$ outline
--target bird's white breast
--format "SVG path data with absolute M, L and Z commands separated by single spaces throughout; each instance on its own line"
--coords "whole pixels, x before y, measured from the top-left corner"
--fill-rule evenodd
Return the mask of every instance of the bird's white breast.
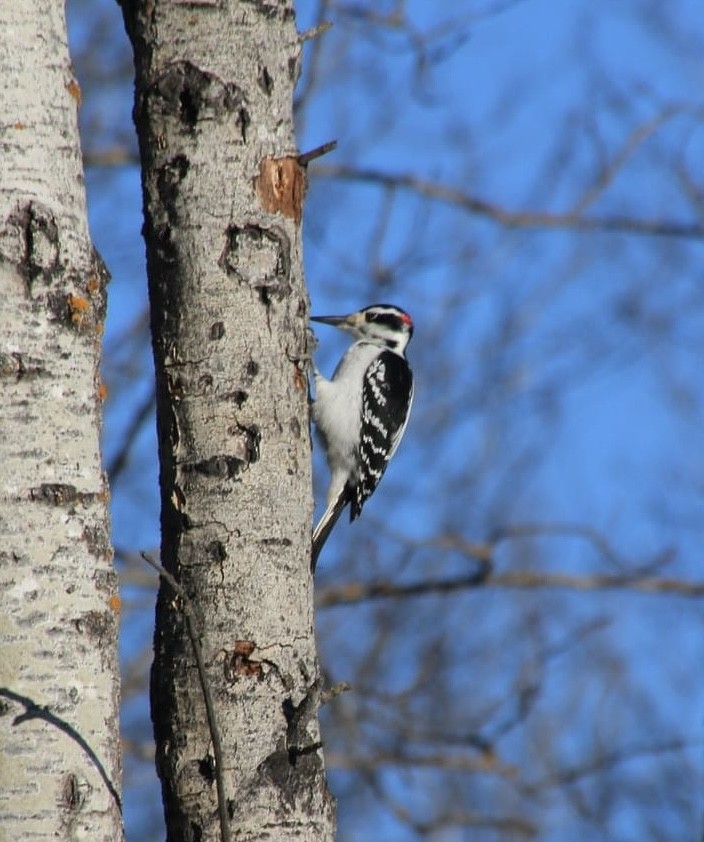
M 351 470 L 355 464 L 355 451 L 359 440 L 362 406 L 362 385 L 365 372 L 372 361 L 380 352 L 379 346 L 366 342 L 359 342 L 349 348 L 341 360 L 331 381 L 316 373 L 316 398 L 313 409 L 314 420 L 328 447 L 328 460 L 332 470 L 344 464 Z

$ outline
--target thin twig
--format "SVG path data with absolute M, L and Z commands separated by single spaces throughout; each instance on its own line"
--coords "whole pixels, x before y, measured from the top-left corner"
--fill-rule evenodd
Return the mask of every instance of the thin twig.
M 312 161 L 325 155 L 334 150 L 337 146 L 337 141 L 333 140 L 319 146 L 305 153 L 300 153 L 297 159 L 299 164 L 305 167 Z
M 113 487 L 116 478 L 127 466 L 131 448 L 136 438 L 155 406 L 156 396 L 155 389 L 152 389 L 137 408 L 124 435 L 121 448 L 107 467 L 107 471 L 110 481 L 110 486 Z
M 223 775 L 223 758 L 222 747 L 211 693 L 207 680 L 201 645 L 195 630 L 195 613 L 191 602 L 187 594 L 171 573 L 166 570 L 145 552 L 141 551 L 140 555 L 170 586 L 183 602 L 183 613 L 185 617 L 187 630 L 193 649 L 207 714 L 208 724 L 213 750 L 215 767 L 214 771 L 216 783 L 218 803 L 218 812 L 220 824 L 222 842 L 230 842 L 230 833 Z
M 333 25 L 333 23 L 329 21 L 324 21 L 300 33 L 298 38 L 300 44 L 318 37 L 328 31 Z
M 351 690 L 352 686 L 349 682 L 343 681 L 330 687 L 322 692 L 320 696 L 320 705 L 322 706 L 328 704 L 340 695 Z

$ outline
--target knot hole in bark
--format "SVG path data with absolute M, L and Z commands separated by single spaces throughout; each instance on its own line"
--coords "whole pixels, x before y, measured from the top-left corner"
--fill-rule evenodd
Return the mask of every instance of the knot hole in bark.
M 219 259 L 219 264 L 229 277 L 233 278 L 239 283 L 247 284 L 255 291 L 263 304 L 268 305 L 272 299 L 282 300 L 289 294 L 290 256 L 290 242 L 285 233 L 277 227 L 267 228 L 252 224 L 242 226 L 230 225 L 226 230 L 226 243 Z

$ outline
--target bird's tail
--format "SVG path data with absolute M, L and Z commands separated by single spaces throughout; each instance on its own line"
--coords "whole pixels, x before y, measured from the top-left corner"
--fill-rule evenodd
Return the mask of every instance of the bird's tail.
M 312 540 L 311 569 L 311 573 L 315 572 L 318 557 L 326 541 L 339 518 L 344 508 L 349 501 L 349 494 L 347 486 L 344 486 L 334 500 L 330 503 L 314 529 Z

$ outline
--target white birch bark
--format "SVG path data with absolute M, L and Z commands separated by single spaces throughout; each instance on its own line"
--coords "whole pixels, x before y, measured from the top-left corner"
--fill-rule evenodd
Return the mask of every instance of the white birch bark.
M 320 687 L 314 640 L 310 551 L 312 500 L 306 369 L 308 301 L 301 266 L 300 217 L 304 174 L 296 159 L 291 104 L 300 48 L 291 1 L 233 0 L 181 3 L 122 0 L 123 14 L 134 49 L 137 78 L 135 116 L 141 152 L 152 327 L 156 369 L 162 505 L 162 562 L 187 591 L 195 608 L 224 748 L 224 776 L 229 826 L 236 840 L 331 839 L 334 819 L 318 740 L 317 707 Z M 152 689 L 152 711 L 169 840 L 215 840 L 220 838 L 211 740 L 191 645 L 185 633 L 182 608 L 168 585 L 162 585 L 158 602 Z
M 80 93 L 69 62 L 62 0 L 24 0 L 0 3 L 0 103 L 2 143 L 0 150 L 0 639 L 0 840 L 82 839 L 114 841 L 122 838 L 118 717 L 119 685 L 116 648 L 119 607 L 109 539 L 108 494 L 100 463 L 101 388 L 97 370 L 102 336 L 106 275 L 89 239 L 77 122 Z

